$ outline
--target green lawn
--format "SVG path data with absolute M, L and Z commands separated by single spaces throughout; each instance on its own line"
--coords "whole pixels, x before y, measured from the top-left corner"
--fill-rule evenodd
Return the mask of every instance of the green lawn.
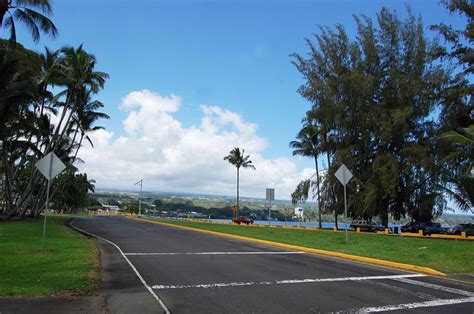
M 274 228 L 269 232 L 268 228 L 262 228 L 232 225 L 203 223 L 168 220 L 162 220 L 163 222 L 219 232 L 295 245 L 344 253 L 428 267 L 449 274 L 470 273 L 474 272 L 474 241 L 400 237 L 358 233 L 349 233 L 349 243 L 345 244 L 345 234 L 326 231 Z
M 65 221 L 71 217 L 61 216 L 49 216 L 48 220 L 45 253 L 41 254 L 41 240 L 43 219 L 0 223 L 0 296 L 16 296 L 49 295 L 61 293 L 75 293 L 88 294 L 97 290 L 100 279 L 98 251 L 95 244 L 95 240 L 84 238 L 64 225 Z

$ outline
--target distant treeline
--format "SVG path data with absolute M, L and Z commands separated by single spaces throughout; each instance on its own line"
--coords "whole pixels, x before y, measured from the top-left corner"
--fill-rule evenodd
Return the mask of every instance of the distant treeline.
M 171 215 L 190 214 L 191 212 L 195 212 L 204 215 L 213 219 L 225 219 L 232 218 L 233 215 L 232 210 L 230 205 L 221 207 L 213 207 L 207 208 L 195 205 L 189 200 L 181 200 L 177 202 L 169 202 L 158 199 L 152 201 L 149 199 L 142 199 L 142 213 L 146 212 L 146 210 L 154 210 L 160 213 L 166 212 Z M 238 215 L 246 216 L 258 220 L 263 220 L 268 219 L 268 211 L 260 209 L 252 209 L 248 207 L 244 207 L 239 210 Z M 126 212 L 131 212 L 138 213 L 139 208 L 138 199 L 128 204 L 120 204 L 116 201 L 112 201 L 107 203 L 110 205 L 120 205 L 122 210 Z M 285 214 L 279 211 L 272 210 L 272 218 L 275 218 L 279 220 L 285 220 Z M 291 215 L 287 214 L 286 220 L 291 220 Z

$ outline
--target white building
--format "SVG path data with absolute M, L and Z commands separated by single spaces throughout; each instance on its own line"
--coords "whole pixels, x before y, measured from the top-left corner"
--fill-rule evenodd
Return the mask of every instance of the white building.
M 298 207 L 294 209 L 294 216 L 299 219 L 303 219 L 304 217 L 304 209 L 300 207 Z
M 108 205 L 106 204 L 101 206 L 103 209 L 117 211 L 119 210 L 119 207 L 114 205 Z

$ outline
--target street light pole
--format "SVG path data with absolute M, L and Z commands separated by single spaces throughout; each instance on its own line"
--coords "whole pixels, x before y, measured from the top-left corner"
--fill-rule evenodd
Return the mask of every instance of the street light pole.
M 271 232 L 271 205 L 272 207 L 271 203 L 271 199 L 269 199 L 269 204 L 268 219 L 268 227 Z
M 266 191 L 266 198 L 269 202 L 268 215 L 268 228 L 271 233 L 271 201 L 274 200 L 274 196 L 275 190 L 272 188 L 267 188 Z
M 141 180 L 135 183 L 135 185 L 140 184 L 139 202 L 139 213 L 138 215 L 140 218 L 141 214 L 141 201 L 142 187 L 143 179 L 141 179 Z

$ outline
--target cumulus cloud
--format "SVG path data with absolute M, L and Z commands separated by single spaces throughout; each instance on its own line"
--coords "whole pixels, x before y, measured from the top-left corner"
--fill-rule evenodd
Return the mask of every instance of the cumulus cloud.
M 241 196 L 264 197 L 265 187 L 274 187 L 278 198 L 288 199 L 299 181 L 310 176 L 315 171 L 311 169 L 298 169 L 293 160 L 286 158 L 265 159 L 262 154 L 269 145 L 268 140 L 257 135 L 257 125 L 247 121 L 239 114 L 218 106 L 201 105 L 200 109 L 202 114 L 199 125 L 184 127 L 173 115 L 181 107 L 182 99 L 175 95 L 163 96 L 149 90 L 133 91 L 122 98 L 121 109 L 127 111 L 128 115 L 123 122 L 125 136 L 115 136 L 112 132 L 100 130 L 90 135 L 95 148 L 85 146 L 80 151 L 78 156 L 86 162 L 79 166 L 81 171 L 87 172 L 90 177 L 95 179 L 98 187 L 132 189 L 135 181 L 144 178 L 144 189 L 151 191 L 166 191 L 226 195 L 235 195 L 236 169 L 222 159 L 235 147 L 245 148 L 245 154 L 250 154 L 256 170 L 241 170 Z

